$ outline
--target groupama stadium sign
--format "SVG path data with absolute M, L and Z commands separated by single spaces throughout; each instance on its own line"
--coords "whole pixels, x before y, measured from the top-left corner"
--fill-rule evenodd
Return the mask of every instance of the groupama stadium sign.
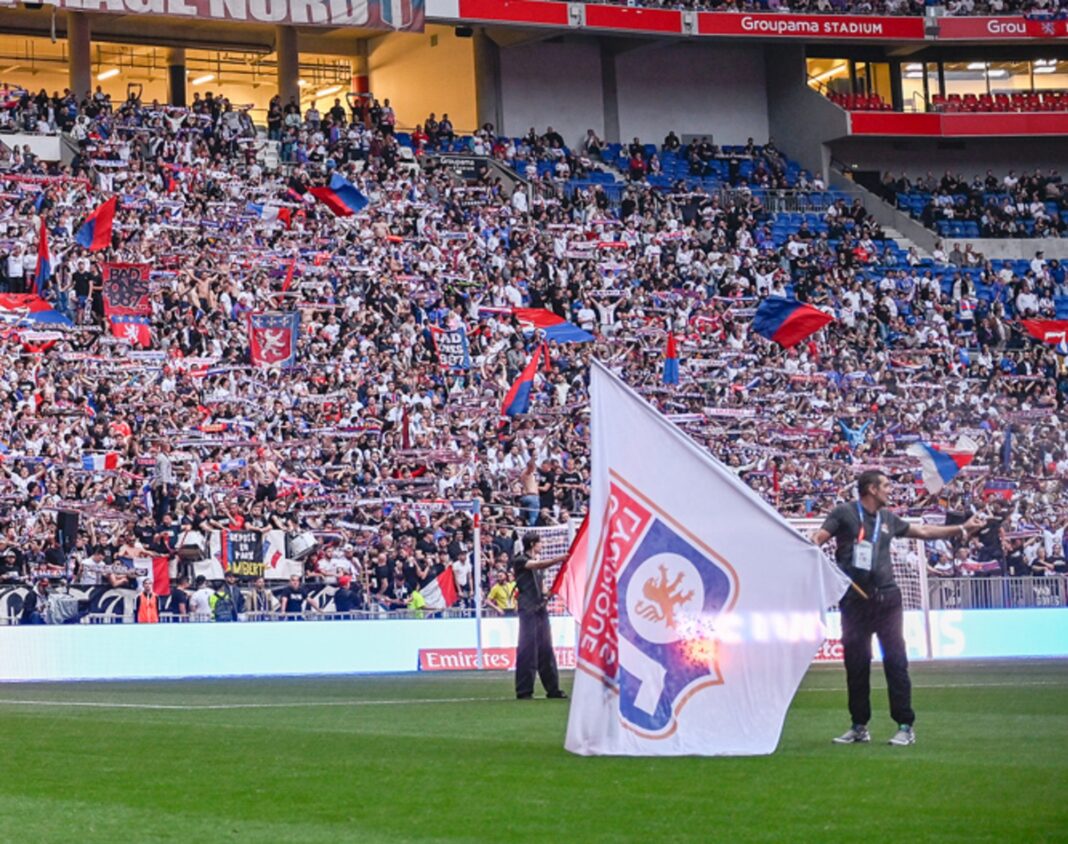
M 100 13 L 131 15 L 159 15 L 194 19 L 266 24 L 289 24 L 307 26 L 347 26 L 365 28 L 412 31 L 422 31 L 425 20 L 425 0 L 43 0 L 45 5 L 53 5 L 63 9 Z M 0 8 L 16 8 L 24 4 L 15 0 L 0 0 Z

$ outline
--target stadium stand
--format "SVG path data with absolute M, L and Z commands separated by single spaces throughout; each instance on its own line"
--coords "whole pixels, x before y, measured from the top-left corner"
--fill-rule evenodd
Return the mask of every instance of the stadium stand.
M 13 126 L 67 132 L 79 151 L 68 167 L 15 147 L 0 149 L 0 304 L 5 320 L 0 397 L 3 461 L 0 465 L 0 576 L 10 585 L 55 575 L 89 591 L 130 588 L 149 571 L 164 581 L 213 570 L 197 564 L 230 534 L 284 535 L 280 551 L 313 599 L 247 594 L 257 618 L 325 611 L 426 614 L 412 598 L 448 569 L 455 573 L 463 606 L 470 604 L 473 526 L 466 514 L 422 504 L 480 498 L 485 502 L 486 594 L 503 572 L 518 524 L 548 529 L 561 545 L 587 502 L 586 364 L 592 354 L 614 362 L 631 383 L 783 512 L 798 519 L 824 512 L 850 484 L 857 464 L 892 465 L 903 486 L 903 504 L 916 518 L 986 502 L 998 525 L 969 547 L 930 543 L 927 562 L 937 574 L 1043 576 L 1065 572 L 1068 372 L 1063 339 L 1036 340 L 1020 317 L 1048 320 L 1051 333 L 1068 318 L 1068 284 L 1060 261 L 988 261 L 974 251 L 939 247 L 930 258 L 888 236 L 857 199 L 827 187 L 768 141 L 719 146 L 668 132 L 663 143 L 606 144 L 591 131 L 579 150 L 550 128 L 501 138 L 490 124 L 467 136 L 434 114 L 410 131 L 399 130 L 388 101 L 364 100 L 304 111 L 272 102 L 265 132 L 222 96 L 197 97 L 191 107 L 17 93 L 5 111 Z M 979 208 L 979 218 L 931 219 L 951 237 L 987 226 L 993 204 L 1059 187 L 1059 177 L 1035 173 L 996 185 L 885 181 L 901 207 Z M 835 323 L 786 350 L 752 332 L 752 313 L 767 296 L 792 296 L 836 316 Z M 939 496 L 928 495 L 905 448 L 918 440 L 952 448 L 964 436 L 977 446 L 969 471 Z M 500 426 L 505 396 L 544 339 L 549 361 L 534 378 L 531 408 Z M 442 152 L 497 160 L 517 176 L 513 191 L 492 170 L 465 182 L 441 162 Z M 660 362 L 669 332 L 680 340 L 683 378 L 678 388 L 661 383 Z M 190 589 L 190 616 L 214 618 L 211 585 Z M 60 511 L 81 517 L 73 536 L 56 534 Z M 111 231 L 104 231 L 101 200 L 119 198 Z M 594 338 L 584 343 L 551 330 L 567 323 Z M 1059 231 L 1062 208 L 1042 204 Z M 182 604 L 168 595 L 165 615 Z

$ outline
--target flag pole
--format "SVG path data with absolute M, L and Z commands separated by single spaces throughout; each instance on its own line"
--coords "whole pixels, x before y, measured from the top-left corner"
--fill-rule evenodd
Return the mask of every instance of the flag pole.
M 474 587 L 473 592 L 475 603 L 476 635 L 476 670 L 482 670 L 484 666 L 483 661 L 482 630 L 482 563 L 481 540 L 481 500 L 477 498 L 472 501 L 474 559 L 473 564 Z

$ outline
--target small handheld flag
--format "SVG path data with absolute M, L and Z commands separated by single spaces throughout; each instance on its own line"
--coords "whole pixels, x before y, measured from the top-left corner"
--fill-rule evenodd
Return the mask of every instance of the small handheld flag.
M 41 296 L 52 273 L 52 262 L 47 237 L 47 227 L 45 219 L 42 216 L 36 264 L 34 280 L 36 296 Z
M 94 252 L 109 247 L 111 243 L 114 218 L 117 206 L 117 197 L 112 197 L 94 210 L 85 220 L 75 236 L 75 241 L 84 248 Z
M 542 352 L 542 346 L 538 345 L 535 350 L 530 360 L 506 395 L 500 415 L 510 417 L 527 413 L 529 408 L 534 381 Z
M 679 363 L 676 345 L 676 341 L 673 333 L 669 333 L 667 339 L 663 369 L 662 380 L 664 384 L 671 385 L 675 385 L 679 383 Z
M 754 319 L 753 328 L 758 334 L 787 348 L 792 347 L 835 320 L 832 316 L 814 307 L 794 300 L 781 297 L 768 297 L 759 304 Z

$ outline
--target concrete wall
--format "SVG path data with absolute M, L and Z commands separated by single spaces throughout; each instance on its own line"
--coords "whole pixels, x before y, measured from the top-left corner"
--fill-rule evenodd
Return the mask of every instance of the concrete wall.
M 393 33 L 368 41 L 368 64 L 370 89 L 377 99 L 390 98 L 400 127 L 409 128 L 422 123 L 431 111 L 440 119 L 442 113 L 448 113 L 456 131 L 471 132 L 477 127 L 474 50 L 472 38 L 457 38 L 451 26 L 428 25 L 423 34 Z
M 971 244 L 973 249 L 991 259 L 1033 259 L 1037 251 L 1043 251 L 1047 260 L 1057 259 L 1062 261 L 1068 259 L 1068 238 L 1046 239 L 970 239 L 946 238 L 947 242 L 966 244 Z
M 0 134 L 0 142 L 11 148 L 29 146 L 31 151 L 39 158 L 45 161 L 60 161 L 62 153 L 61 138 L 57 135 Z
M 569 146 L 577 146 L 585 136 L 587 129 L 593 128 L 599 135 L 604 135 L 604 101 L 602 88 L 601 55 L 598 40 L 589 36 L 538 42 L 500 48 L 499 57 L 502 130 L 505 135 L 524 136 L 532 126 L 541 134 L 550 125 L 562 135 Z
M 970 179 L 975 174 L 983 175 L 989 168 L 1001 176 L 1010 169 L 1017 171 L 1055 168 L 1063 171 L 1068 168 L 1068 146 L 1062 138 L 1019 138 L 954 140 L 950 141 L 930 139 L 882 139 L 848 138 L 832 142 L 833 157 L 846 166 L 861 170 L 887 171 L 917 176 L 932 172 L 938 176 L 948 170 Z
M 828 140 L 847 134 L 848 123 L 846 114 L 824 97 L 811 89 L 806 84 L 804 47 L 783 44 L 767 47 L 765 51 L 765 69 L 770 133 L 779 148 L 813 172 L 821 173 L 825 179 L 829 178 L 830 152 Z
M 689 43 L 622 52 L 615 56 L 617 95 L 621 140 L 628 141 L 636 135 L 644 142 L 660 143 L 670 129 L 679 134 L 711 134 L 716 144 L 744 144 L 751 136 L 758 144 L 767 139 L 769 130 L 763 49 L 757 46 Z

